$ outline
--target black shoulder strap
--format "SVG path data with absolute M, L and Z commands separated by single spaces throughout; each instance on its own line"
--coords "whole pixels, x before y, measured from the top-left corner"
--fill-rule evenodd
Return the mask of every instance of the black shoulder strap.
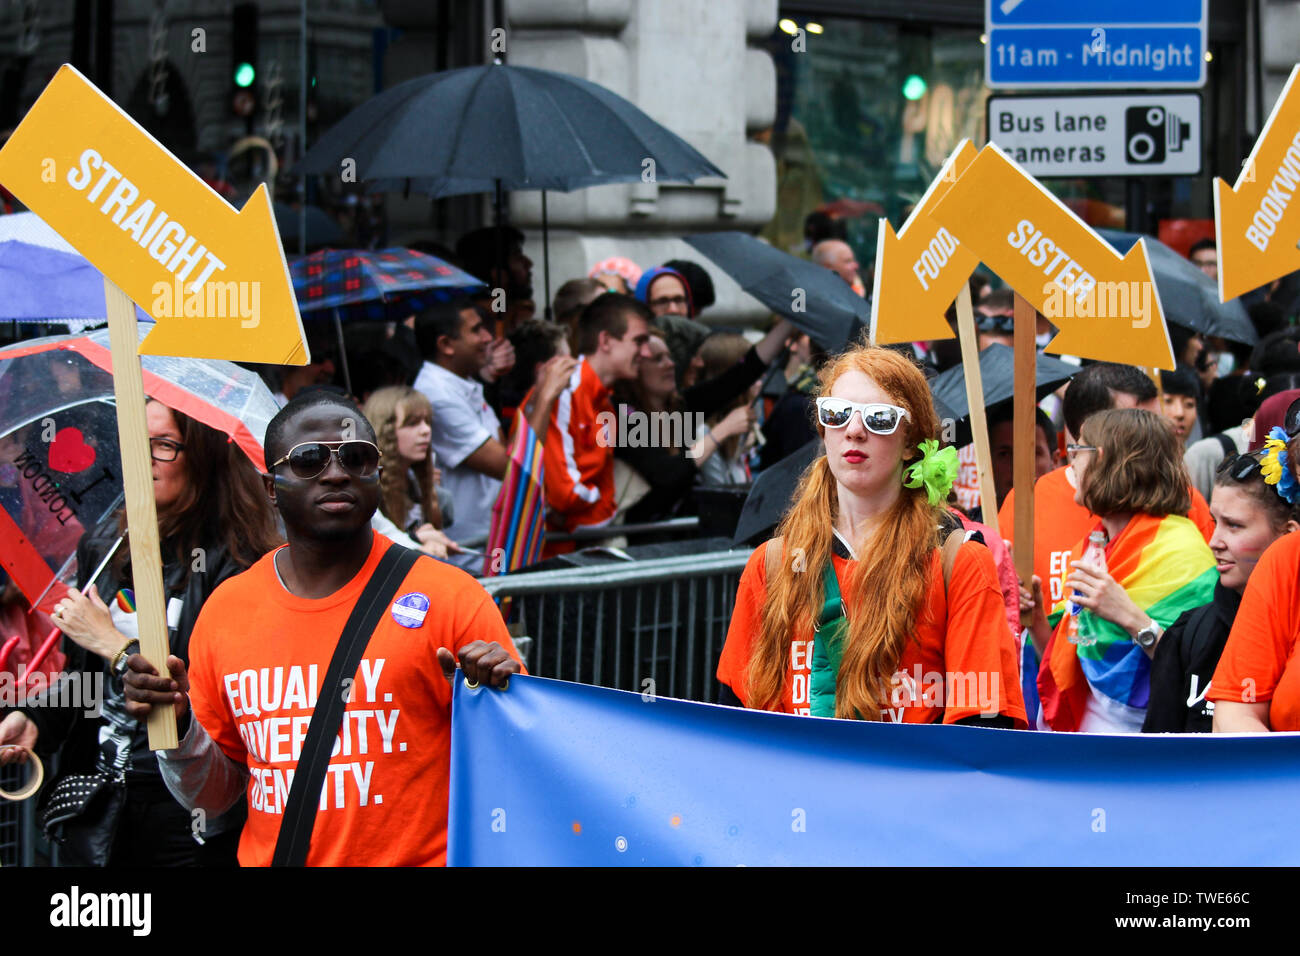
M 1235 443 L 1232 438 L 1225 433 L 1221 432 L 1211 436 L 1217 440 L 1221 447 L 1225 458 L 1237 453 L 1237 448 Z
M 342 722 L 347 694 L 342 693 L 342 682 L 355 674 L 370 638 L 389 602 L 419 556 L 418 552 L 394 544 L 385 552 L 353 609 L 343 629 L 325 677 L 313 712 L 287 800 L 271 866 L 304 866 L 309 849 L 320 795 L 333 743 Z

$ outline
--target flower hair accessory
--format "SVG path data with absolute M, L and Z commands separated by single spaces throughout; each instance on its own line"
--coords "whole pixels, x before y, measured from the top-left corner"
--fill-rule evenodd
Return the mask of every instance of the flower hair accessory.
M 938 450 L 938 440 L 928 439 L 917 445 L 922 455 L 919 460 L 906 468 L 904 488 L 917 488 L 924 485 L 930 505 L 937 506 L 945 501 L 956 479 L 958 468 L 958 458 L 956 450 L 951 446 Z
M 1260 464 L 1260 469 L 1267 484 L 1271 485 L 1288 504 L 1294 504 L 1300 487 L 1288 463 L 1286 444 L 1288 437 L 1285 428 L 1276 425 L 1270 432 L 1265 442 Z

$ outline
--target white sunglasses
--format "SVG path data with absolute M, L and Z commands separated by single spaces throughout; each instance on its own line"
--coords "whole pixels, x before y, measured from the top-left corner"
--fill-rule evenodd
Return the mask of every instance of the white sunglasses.
M 856 403 L 843 398 L 821 397 L 816 400 L 819 421 L 824 427 L 837 429 L 847 427 L 855 411 L 858 413 L 865 428 L 870 432 L 881 435 L 891 435 L 896 431 L 903 417 L 909 417 L 909 413 L 905 408 L 883 403 Z

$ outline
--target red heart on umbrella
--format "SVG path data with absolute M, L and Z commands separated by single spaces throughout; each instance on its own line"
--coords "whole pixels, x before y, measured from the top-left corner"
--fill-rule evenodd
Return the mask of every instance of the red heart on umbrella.
M 62 473 L 74 473 L 82 471 L 91 466 L 96 458 L 96 449 L 85 442 L 82 432 L 74 427 L 65 427 L 57 432 L 50 446 L 49 463 L 51 468 Z

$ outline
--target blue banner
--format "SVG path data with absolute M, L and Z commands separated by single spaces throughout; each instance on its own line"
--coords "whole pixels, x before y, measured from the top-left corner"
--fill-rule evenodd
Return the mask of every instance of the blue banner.
M 1111 736 L 830 720 L 733 709 L 534 677 L 514 676 L 507 690 L 468 689 L 459 677 L 454 691 L 448 862 L 452 865 L 1087 865 L 1294 865 L 1300 862 L 1300 819 L 1293 810 L 1300 781 L 1300 734 L 1235 737 L 1203 735 Z

